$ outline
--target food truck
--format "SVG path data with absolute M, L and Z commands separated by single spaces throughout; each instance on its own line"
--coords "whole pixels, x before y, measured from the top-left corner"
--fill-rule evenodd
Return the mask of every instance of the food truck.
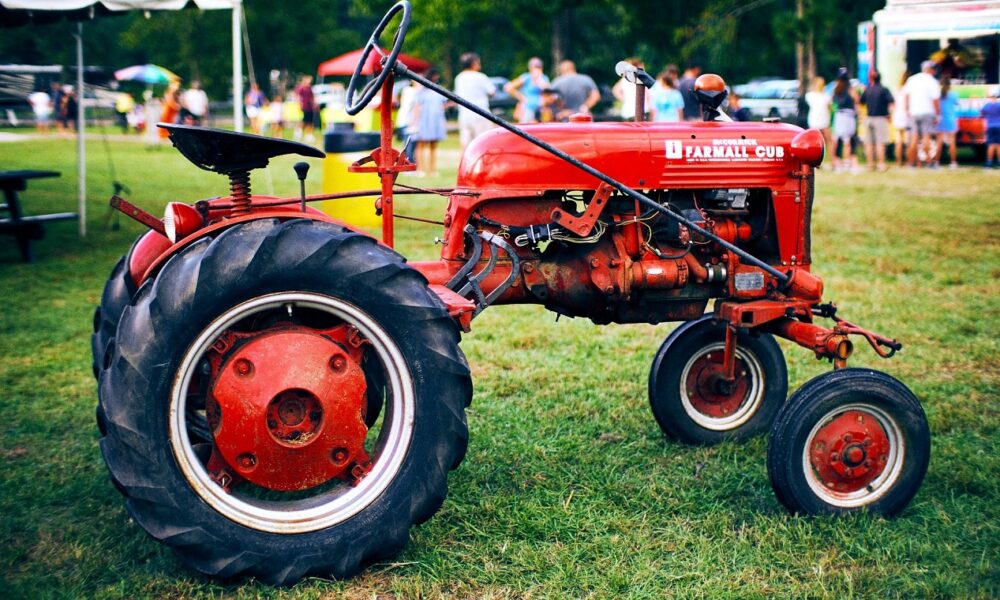
M 959 96 L 957 145 L 974 147 L 977 153 L 985 152 L 985 121 L 980 116 L 980 109 L 996 91 L 1000 82 L 1000 1 L 966 1 L 888 0 L 885 8 L 876 12 L 871 21 L 859 24 L 858 39 L 858 79 L 867 83 L 869 70 L 874 66 L 882 74 L 882 83 L 896 95 L 900 89 L 904 72 L 917 73 L 923 61 L 930 59 L 936 61 L 939 76 L 950 76 L 953 88 Z

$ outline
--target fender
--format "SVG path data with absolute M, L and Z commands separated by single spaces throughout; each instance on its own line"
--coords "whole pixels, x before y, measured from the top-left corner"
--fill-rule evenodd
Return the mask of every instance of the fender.
M 206 236 L 216 234 L 235 225 L 261 219 L 275 219 L 286 220 L 302 218 L 337 224 L 357 233 L 371 236 L 368 232 L 333 218 L 327 214 L 312 207 L 307 207 L 306 213 L 279 205 L 279 207 L 255 207 L 250 214 L 218 220 L 173 243 L 164 235 L 152 230 L 144 234 L 128 256 L 129 274 L 137 287 L 155 275 L 167 260 L 194 242 Z

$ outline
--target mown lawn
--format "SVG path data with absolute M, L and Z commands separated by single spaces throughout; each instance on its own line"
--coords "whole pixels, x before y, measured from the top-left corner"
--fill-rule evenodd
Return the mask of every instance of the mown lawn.
M 537 307 L 503 307 L 484 312 L 462 344 L 474 371 L 475 395 L 468 413 L 471 437 L 467 460 L 451 475 L 449 496 L 438 516 L 414 530 L 406 551 L 347 582 L 308 580 L 289 590 L 274 590 L 253 581 L 217 582 L 195 575 L 131 521 L 108 478 L 97 447 L 89 342 L 91 318 L 106 275 L 141 227 L 123 219 L 119 232 L 106 229 L 106 199 L 113 189 L 101 144 L 90 144 L 90 235 L 81 241 L 72 221 L 50 225 L 48 239 L 36 244 L 37 264 L 22 265 L 11 237 L 0 238 L 0 288 L 7 309 L 0 316 L 0 588 L 4 597 L 454 597 L 995 597 L 1000 594 L 1000 345 L 997 341 L 1000 295 L 1000 172 L 950 171 L 849 175 L 820 174 L 814 226 L 814 268 L 845 317 L 904 341 L 906 349 L 888 362 L 862 347 L 851 364 L 880 367 L 907 383 L 923 402 L 933 433 L 932 461 L 924 486 L 900 518 L 799 518 L 788 515 L 772 494 L 765 468 L 766 439 L 695 449 L 664 440 L 647 407 L 646 382 L 652 356 L 672 325 L 597 327 L 585 320 L 561 319 Z M 170 148 L 147 149 L 140 143 L 111 142 L 119 178 L 132 187 L 132 200 L 158 214 L 166 201 L 226 194 L 224 179 L 193 167 Z M 29 212 L 63 211 L 75 206 L 74 145 L 69 139 L 0 143 L 0 168 L 56 168 L 64 178 L 33 182 L 24 199 Z M 433 258 L 438 227 L 402 221 L 399 225 L 402 253 L 415 258 Z M 281 159 L 253 180 L 259 193 L 296 194 L 292 159 Z M 827 368 L 800 348 L 784 345 L 792 389 Z M 403 198 L 398 211 L 430 217 L 441 215 L 442 199 Z M 454 159 L 442 178 L 417 184 L 447 184 L 454 176 Z M 314 160 L 310 191 L 319 191 L 319 162 Z

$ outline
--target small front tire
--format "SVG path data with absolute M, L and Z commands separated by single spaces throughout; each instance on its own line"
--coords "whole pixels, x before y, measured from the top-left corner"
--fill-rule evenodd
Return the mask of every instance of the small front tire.
M 727 440 L 743 439 L 767 431 L 787 395 L 787 374 L 784 356 L 779 346 L 769 334 L 754 335 L 744 329 L 737 333 L 737 380 L 729 390 L 721 390 L 715 374 L 723 361 L 726 325 L 707 316 L 680 326 L 664 341 L 653 362 L 649 380 L 649 399 L 652 411 L 662 430 L 669 436 L 688 443 L 708 445 Z
M 864 510 L 887 517 L 894 516 L 904 509 L 916 493 L 924 478 L 930 457 L 930 439 L 928 423 L 918 400 L 907 387 L 887 374 L 867 369 L 844 369 L 821 375 L 809 381 L 793 394 L 775 421 L 769 438 L 768 471 L 772 485 L 779 500 L 793 512 L 813 515 L 846 513 Z

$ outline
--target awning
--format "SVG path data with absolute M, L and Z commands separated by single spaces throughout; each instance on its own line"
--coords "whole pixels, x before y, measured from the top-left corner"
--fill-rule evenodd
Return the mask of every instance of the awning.
M 341 75 L 352 75 L 361 57 L 363 48 L 329 59 L 318 66 L 318 75 L 322 76 Z M 426 71 L 431 65 L 427 61 L 400 53 L 397 60 L 408 68 L 418 73 Z M 362 70 L 362 75 L 370 75 L 374 73 L 380 58 L 377 53 L 373 51 L 369 55 L 367 60 Z M 387 50 L 382 51 L 388 54 Z

